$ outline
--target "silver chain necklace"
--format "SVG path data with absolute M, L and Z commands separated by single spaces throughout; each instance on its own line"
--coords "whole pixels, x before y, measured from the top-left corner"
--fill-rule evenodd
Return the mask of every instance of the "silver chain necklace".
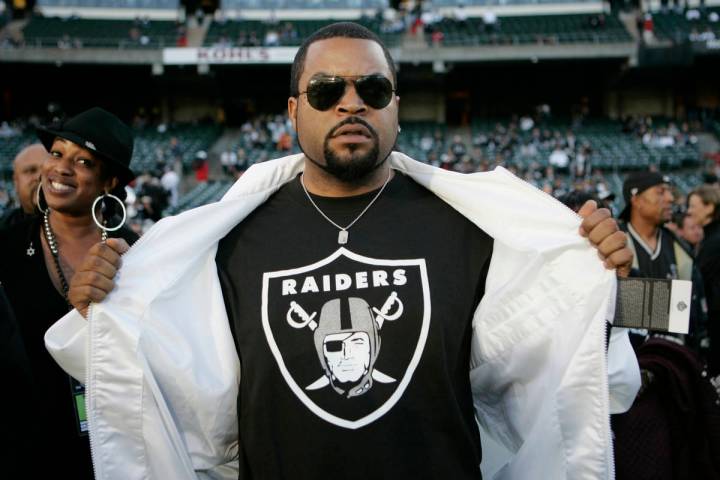
M 382 193 L 389 182 L 392 174 L 392 169 L 389 169 L 388 176 L 384 183 L 376 195 L 360 213 L 357 217 L 344 227 L 340 226 L 326 215 L 317 205 L 312 198 L 307 189 L 304 182 L 304 173 L 301 177 L 301 185 L 308 199 L 315 209 L 320 213 L 322 217 L 338 229 L 338 244 L 343 245 L 347 243 L 349 236 L 348 231 L 368 210 L 379 197 Z
M 70 306 L 68 295 L 69 289 L 69 283 L 66 278 L 60 264 L 59 257 L 59 250 L 56 239 L 49 222 L 49 208 L 44 213 L 43 220 L 45 237 L 51 252 L 59 279 L 61 286 L 63 296 L 67 304 Z M 105 243 L 107 239 L 107 232 L 102 231 L 101 238 L 103 243 Z

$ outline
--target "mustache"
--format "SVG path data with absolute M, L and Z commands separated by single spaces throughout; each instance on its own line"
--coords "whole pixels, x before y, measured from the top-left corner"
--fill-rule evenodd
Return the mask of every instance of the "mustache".
M 360 117 L 355 116 L 351 116 L 343 120 L 334 126 L 326 136 L 327 139 L 334 137 L 337 130 L 346 125 L 351 124 L 359 124 L 364 126 L 370 133 L 373 138 L 377 141 L 378 135 L 374 128 L 366 121 Z

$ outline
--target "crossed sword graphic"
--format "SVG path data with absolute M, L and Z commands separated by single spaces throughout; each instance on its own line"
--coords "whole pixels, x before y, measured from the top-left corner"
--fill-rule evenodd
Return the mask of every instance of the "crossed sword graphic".
M 386 300 L 380 310 L 375 307 L 371 308 L 375 314 L 375 320 L 378 326 L 379 331 L 382 327 L 384 321 L 395 321 L 401 316 L 404 310 L 404 305 L 397 295 L 397 293 L 393 291 Z M 313 331 L 317 329 L 318 325 L 315 319 L 317 312 L 309 314 L 296 302 L 292 301 L 286 316 L 287 321 L 290 326 L 297 329 L 301 329 L 306 327 Z M 327 386 L 331 383 L 325 374 L 317 380 L 306 387 L 305 390 L 317 390 Z M 372 374 L 372 378 L 379 383 L 392 383 L 397 380 L 373 368 Z M 398 306 L 397 311 L 391 315 L 389 315 L 390 310 L 396 303 Z M 293 314 L 300 318 L 300 322 L 294 319 Z

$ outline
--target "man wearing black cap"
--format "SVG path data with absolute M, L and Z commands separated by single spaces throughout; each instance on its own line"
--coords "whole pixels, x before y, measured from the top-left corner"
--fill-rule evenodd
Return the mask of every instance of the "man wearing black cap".
M 659 173 L 643 171 L 629 175 L 623 186 L 623 194 L 626 205 L 619 217 L 625 222 L 622 228 L 628 232 L 628 245 L 634 252 L 633 267 L 639 277 L 687 280 L 693 281 L 693 302 L 690 319 L 690 334 L 696 344 L 704 315 L 700 301 L 701 297 L 697 286 L 701 285 L 698 272 L 694 265 L 692 256 L 670 230 L 664 227 L 665 223 L 671 220 L 672 212 L 673 196 L 670 186 L 670 178 Z

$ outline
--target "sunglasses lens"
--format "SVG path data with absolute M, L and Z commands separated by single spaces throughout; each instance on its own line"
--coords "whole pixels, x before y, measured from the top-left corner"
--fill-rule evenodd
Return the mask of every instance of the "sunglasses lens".
M 338 77 L 332 77 L 328 78 L 314 78 L 309 81 L 307 89 L 307 98 L 310 105 L 317 110 L 322 111 L 326 111 L 336 104 L 342 96 L 345 90 L 345 80 Z
M 391 101 L 393 93 L 392 83 L 386 78 L 380 75 L 373 75 L 360 78 L 354 83 L 358 94 L 366 104 L 375 109 L 381 109 L 386 107 Z

